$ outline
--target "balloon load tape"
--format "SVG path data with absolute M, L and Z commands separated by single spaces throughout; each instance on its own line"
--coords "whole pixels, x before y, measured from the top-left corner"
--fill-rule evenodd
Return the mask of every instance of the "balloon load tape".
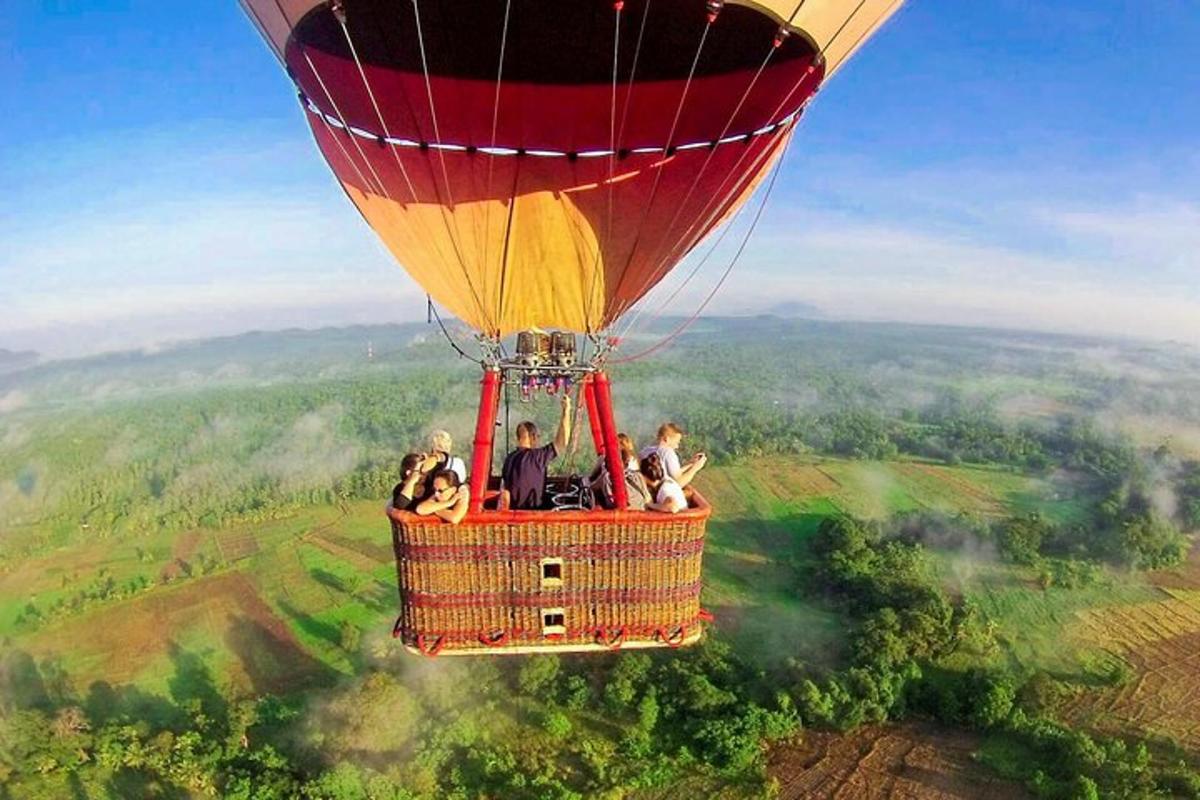
M 549 395 L 569 391 L 575 377 L 589 368 L 578 365 L 576 334 L 563 331 L 548 332 L 536 331 L 523 331 L 517 334 L 516 353 L 514 358 L 501 364 L 503 370 L 518 373 L 522 399 L 527 401 L 537 392 L 544 389 Z

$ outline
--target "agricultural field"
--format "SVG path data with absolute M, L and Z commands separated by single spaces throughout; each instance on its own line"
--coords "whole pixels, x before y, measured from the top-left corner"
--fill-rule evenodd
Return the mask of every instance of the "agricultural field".
M 927 798 L 931 800 L 950 800 L 967 797 L 982 800 L 1015 800 L 1028 797 L 1028 793 L 1015 783 L 997 778 L 979 765 L 973 757 L 979 746 L 979 737 L 963 732 L 948 732 L 929 725 L 903 725 L 885 727 L 867 726 L 847 735 L 817 733 L 806 736 L 801 742 L 777 747 L 769 754 L 769 769 L 776 780 L 779 800 L 817 800 L 821 798 L 896 800 L 903 798 Z
M 1135 730 L 1149 736 L 1166 736 L 1192 752 L 1200 751 L 1200 549 L 1194 549 L 1182 568 L 1154 575 L 1155 597 L 1144 602 L 1118 604 L 1081 612 L 1071 630 L 1072 638 L 1100 648 L 1119 665 L 1117 685 L 1080 693 L 1065 710 L 1076 723 L 1105 730 Z
M 443 424 L 462 442 L 469 437 L 472 372 L 458 364 L 443 370 L 441 350 L 412 328 L 262 334 L 125 357 L 32 366 L 0 378 L 0 395 L 21 393 L 0 421 L 0 783 L 16 747 L 4 715 L 81 709 L 110 742 L 120 720 L 144 726 L 148 748 L 199 725 L 206 741 L 228 736 L 294 760 L 287 775 L 313 797 L 332 797 L 330 769 L 411 789 L 410 797 L 760 797 L 981 797 L 1062 796 L 1063 779 L 1037 787 L 1013 753 L 1029 753 L 1028 731 L 978 727 L 968 708 L 945 713 L 936 694 L 970 675 L 1014 683 L 1011 701 L 1086 735 L 1150 741 L 1160 765 L 1200 764 L 1200 554 L 1179 560 L 1193 507 L 1200 515 L 1200 475 L 1176 440 L 1089 424 L 1104 404 L 1192 426 L 1200 414 L 1184 401 L 1200 367 L 1172 353 L 1152 384 L 1138 383 L 1120 358 L 1098 367 L 1073 339 L 1030 348 L 994 333 L 910 329 L 899 346 L 892 329 L 762 320 L 710 322 L 680 342 L 679 358 L 619 374 L 618 411 L 639 443 L 669 416 L 689 430 L 684 447 L 711 453 L 696 485 L 715 507 L 705 548 L 703 604 L 716 615 L 704 644 L 688 651 L 598 659 L 420 660 L 404 654 L 389 635 L 397 610 L 396 572 L 383 507 L 401 454 Z M 860 582 L 886 552 L 908 587 L 886 602 L 933 597 L 950 616 L 938 622 L 964 641 L 909 660 L 907 700 L 886 706 L 884 686 L 862 689 L 862 599 L 837 588 L 828 551 L 831 520 L 856 520 L 874 545 L 854 556 Z M 42 767 L 18 774 L 12 797 L 159 797 L 151 766 L 111 773 L 50 750 L 30 755 Z M 1054 684 L 1053 702 L 1030 705 L 1014 691 L 1038 675 Z M 509 415 L 549 423 L 546 407 L 514 404 Z M 587 445 L 573 449 L 564 469 L 586 469 L 594 457 Z M 375 343 L 376 362 L 355 361 L 367 336 Z M 1174 379 L 1169 409 L 1154 393 Z M 887 585 L 877 575 L 855 593 Z

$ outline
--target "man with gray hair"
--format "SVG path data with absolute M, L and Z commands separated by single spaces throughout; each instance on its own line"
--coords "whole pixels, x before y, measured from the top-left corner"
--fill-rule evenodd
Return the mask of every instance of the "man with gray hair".
M 454 472 L 458 477 L 460 483 L 465 484 L 467 480 L 467 472 L 464 460 L 452 454 L 452 438 L 447 431 L 439 429 L 432 432 L 430 436 L 430 450 L 429 457 L 432 461 L 430 472 L 439 469 L 446 469 Z

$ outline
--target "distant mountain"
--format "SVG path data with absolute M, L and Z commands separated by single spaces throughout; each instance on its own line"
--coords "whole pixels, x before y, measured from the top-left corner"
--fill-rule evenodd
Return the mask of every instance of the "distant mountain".
M 798 301 L 785 301 L 771 306 L 763 310 L 764 314 L 787 318 L 804 318 L 815 319 L 824 318 L 824 313 L 817 307 L 811 304 Z
M 39 361 L 39 354 L 32 351 L 11 351 L 0 347 L 0 373 L 4 373 L 13 372 L 33 365 Z

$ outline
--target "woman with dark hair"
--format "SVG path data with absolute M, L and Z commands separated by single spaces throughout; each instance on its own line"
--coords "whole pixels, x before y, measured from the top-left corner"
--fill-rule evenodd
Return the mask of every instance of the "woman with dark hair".
M 640 463 L 640 471 L 655 501 L 646 503 L 646 509 L 671 513 L 675 513 L 688 509 L 688 502 L 681 486 L 667 473 L 662 460 L 655 451 L 643 457 Z
M 467 513 L 469 502 L 469 487 L 461 484 L 456 471 L 449 469 L 442 469 L 433 473 L 431 481 L 431 492 L 428 498 L 418 504 L 415 510 L 419 516 L 434 515 L 452 524 L 459 524 Z
M 393 488 L 392 507 L 398 510 L 409 511 L 428 496 L 428 473 L 422 469 L 425 459 L 423 454 L 415 453 L 409 453 L 403 457 L 401 464 L 401 481 Z
M 628 506 L 629 510 L 644 510 L 653 499 L 641 472 L 634 441 L 626 433 L 619 433 L 617 438 L 627 490 Z M 600 455 L 588 479 L 589 484 L 597 494 L 599 503 L 606 508 L 616 507 L 613 498 L 613 485 L 608 473 L 608 466 L 605 457 Z

